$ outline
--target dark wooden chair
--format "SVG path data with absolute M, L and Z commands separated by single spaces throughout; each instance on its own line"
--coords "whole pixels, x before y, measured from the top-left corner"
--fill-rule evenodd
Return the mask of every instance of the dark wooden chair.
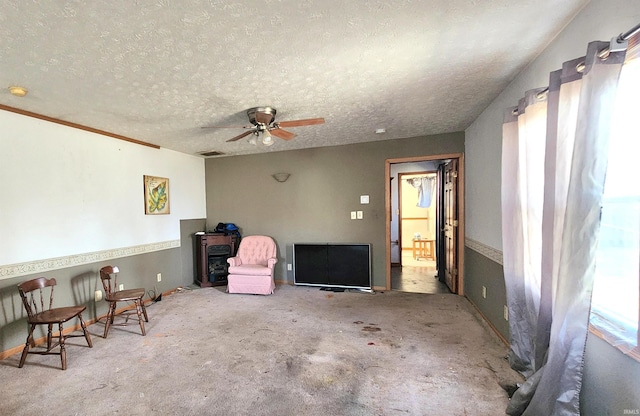
M 87 306 L 53 307 L 55 282 L 54 278 L 49 279 L 42 277 L 23 282 L 18 285 L 20 295 L 28 317 L 29 330 L 26 343 L 20 359 L 19 368 L 23 367 L 28 354 L 53 354 L 61 356 L 62 370 L 66 370 L 67 365 L 66 357 L 65 338 L 84 336 L 89 347 L 93 347 L 90 335 L 82 318 L 81 314 Z M 47 336 L 47 346 L 46 351 L 31 351 L 30 348 L 34 345 L 33 332 L 38 325 L 47 325 L 48 329 Z M 64 334 L 63 324 L 77 316 L 84 334 Z M 53 329 L 53 324 L 58 324 L 58 342 L 52 345 Z M 57 346 L 61 347 L 58 352 L 51 351 Z
M 128 319 L 132 312 L 126 311 L 119 314 L 125 316 L 125 321 L 121 324 L 114 324 L 114 317 L 116 314 L 116 307 L 118 302 L 134 302 L 136 312 L 143 337 L 146 335 L 144 321 L 148 322 L 148 315 L 144 303 L 142 299 L 145 293 L 145 288 L 127 289 L 118 291 L 117 276 L 120 270 L 115 266 L 106 266 L 100 269 L 100 275 L 105 293 L 105 300 L 109 302 L 109 310 L 106 318 L 104 334 L 104 338 L 107 338 L 108 332 L 111 325 L 127 325 Z

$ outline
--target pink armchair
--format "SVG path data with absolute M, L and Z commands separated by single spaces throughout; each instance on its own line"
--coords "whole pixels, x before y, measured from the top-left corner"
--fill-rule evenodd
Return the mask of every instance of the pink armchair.
M 272 238 L 265 236 L 246 236 L 241 240 L 237 254 L 235 257 L 228 258 L 229 269 L 227 292 L 232 293 L 237 293 L 260 294 L 265 295 L 272 294 L 275 288 L 274 277 L 274 267 L 277 262 L 276 251 L 276 245 Z

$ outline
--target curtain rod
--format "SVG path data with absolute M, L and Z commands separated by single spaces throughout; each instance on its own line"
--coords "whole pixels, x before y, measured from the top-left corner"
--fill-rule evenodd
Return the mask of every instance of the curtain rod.
M 436 174 L 434 173 L 431 174 L 423 175 L 410 178 L 402 178 L 403 181 L 411 180 L 416 179 L 429 178 L 436 177 Z
M 598 54 L 599 57 L 605 59 L 608 57 L 610 52 L 616 50 L 626 50 L 627 46 L 627 41 L 633 36 L 640 31 L 640 23 L 626 32 L 621 34 L 616 38 L 612 38 L 610 42 L 610 46 L 600 51 Z M 539 99 L 543 99 L 545 94 L 549 93 L 549 88 L 547 87 L 537 93 L 536 96 Z M 584 69 L 584 61 L 577 65 L 578 72 L 582 73 Z M 519 115 L 518 114 L 518 108 L 514 108 L 511 113 L 515 116 Z M 618 44 L 623 44 L 616 48 L 613 44 L 614 40 Z
M 639 24 L 634 27 L 628 31 L 619 35 L 617 39 L 618 43 L 622 43 L 630 38 L 639 31 L 640 31 L 640 24 Z

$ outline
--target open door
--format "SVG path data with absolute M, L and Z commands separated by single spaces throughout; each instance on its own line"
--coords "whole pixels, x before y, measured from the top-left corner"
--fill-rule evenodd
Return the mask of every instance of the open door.
M 459 295 L 464 295 L 464 242 L 465 238 L 464 229 L 464 155 L 460 153 L 446 154 L 389 159 L 385 160 L 385 173 L 386 181 L 385 185 L 386 227 L 386 287 L 374 287 L 375 290 L 391 290 L 391 263 L 397 264 L 401 260 L 393 261 L 391 255 L 399 253 L 397 225 L 394 217 L 399 214 L 393 195 L 392 188 L 398 185 L 397 170 L 392 177 L 392 165 L 428 161 L 437 162 L 437 184 L 436 188 L 437 204 L 435 219 L 436 233 L 435 252 L 436 256 L 438 279 L 446 284 L 451 291 Z
M 458 159 L 453 159 L 446 164 L 444 168 L 444 185 L 443 202 L 444 226 L 442 229 L 442 236 L 444 248 L 444 279 L 446 284 L 453 293 L 458 293 L 458 228 L 459 224 L 458 219 Z

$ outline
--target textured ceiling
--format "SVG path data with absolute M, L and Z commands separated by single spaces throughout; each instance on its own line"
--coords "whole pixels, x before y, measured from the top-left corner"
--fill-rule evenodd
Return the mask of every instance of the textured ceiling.
M 411 137 L 464 130 L 514 77 L 551 41 L 551 40 L 589 0 L 257 0 L 235 1 L 213 0 L 98 1 L 0 0 L 0 104 L 95 128 L 189 154 L 215 150 L 234 155 Z M 244 131 L 240 129 L 201 129 L 202 126 L 247 126 L 247 108 L 267 105 L 277 108 L 277 121 L 325 117 L 324 125 L 287 128 L 298 136 L 289 142 L 276 138 L 273 147 L 253 146 L 244 139 L 228 144 L 226 140 Z M 7 87 L 17 84 L 30 90 L 24 99 L 10 95 Z M 376 128 L 386 128 L 386 134 L 375 134 Z

